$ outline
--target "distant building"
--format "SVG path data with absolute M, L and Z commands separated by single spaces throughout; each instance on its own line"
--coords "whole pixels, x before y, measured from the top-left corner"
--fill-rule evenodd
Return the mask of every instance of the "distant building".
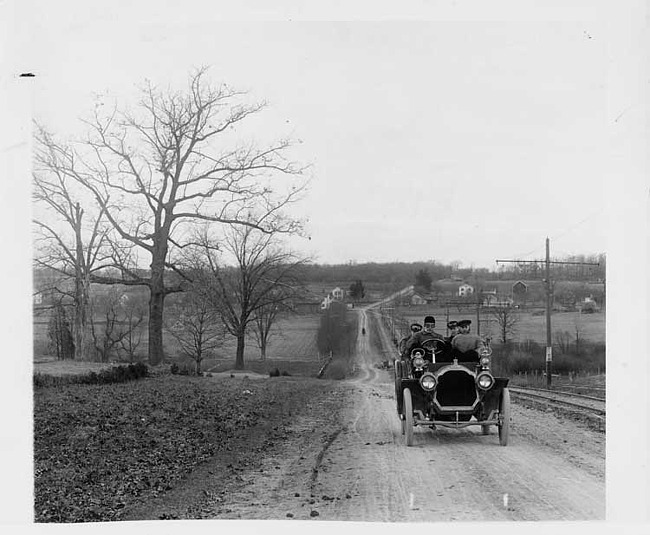
M 340 288 L 336 287 L 331 293 L 332 298 L 336 300 L 343 300 L 344 295 L 344 291 Z
M 521 281 L 516 281 L 512 286 L 512 292 L 513 296 L 521 296 L 527 293 L 528 289 L 528 287 L 525 283 Z
M 463 284 L 458 287 L 458 296 L 463 297 L 465 297 L 474 294 L 474 287 L 466 283 Z
M 328 294 L 323 300 L 321 303 L 320 308 L 321 310 L 325 310 L 329 309 L 329 307 L 332 301 L 331 294 Z
M 421 295 L 417 293 L 414 293 L 411 297 L 409 301 L 409 304 L 414 306 L 423 305 L 427 304 L 427 299 Z

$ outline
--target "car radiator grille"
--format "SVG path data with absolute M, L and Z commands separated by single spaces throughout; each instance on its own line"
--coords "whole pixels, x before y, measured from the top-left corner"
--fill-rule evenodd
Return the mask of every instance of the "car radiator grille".
M 436 390 L 436 398 L 438 402 L 442 407 L 449 406 L 472 406 L 476 400 L 476 388 L 474 378 L 471 374 L 461 370 L 456 371 L 450 371 L 439 376 L 438 386 Z

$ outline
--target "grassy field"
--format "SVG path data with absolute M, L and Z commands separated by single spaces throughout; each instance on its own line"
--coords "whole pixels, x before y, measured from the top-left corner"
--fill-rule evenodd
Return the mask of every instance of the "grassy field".
M 260 352 L 252 338 L 247 339 L 244 357 L 247 369 L 265 374 L 277 367 L 281 371 L 287 371 L 293 375 L 312 375 L 317 373 L 320 361 L 316 344 L 316 339 L 320 318 L 318 314 L 281 318 L 278 322 L 278 329 L 270 340 L 265 361 L 260 361 Z M 34 323 L 34 355 L 35 371 L 56 375 L 89 371 L 98 371 L 107 365 L 98 363 L 65 362 L 57 361 L 49 353 L 47 347 L 47 323 Z M 202 366 L 203 370 L 223 371 L 233 368 L 235 360 L 236 342 L 231 337 L 210 358 L 205 360 Z M 166 360 L 170 362 L 175 360 L 186 361 L 181 355 L 177 342 L 169 336 L 165 336 Z M 147 349 L 146 332 L 142 332 L 142 343 L 138 349 L 138 356 L 145 360 Z

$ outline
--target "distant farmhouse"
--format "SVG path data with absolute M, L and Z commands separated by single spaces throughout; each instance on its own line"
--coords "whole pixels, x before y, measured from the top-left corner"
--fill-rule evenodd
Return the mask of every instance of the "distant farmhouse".
M 528 290 L 528 285 L 521 281 L 516 281 L 512 286 L 512 298 L 514 302 L 518 303 L 523 303 L 526 301 Z
M 419 293 L 415 293 L 410 297 L 409 302 L 409 304 L 413 306 L 426 305 L 427 303 L 427 299 L 420 294 Z
M 340 287 L 337 287 L 328 293 L 321 303 L 320 308 L 322 310 L 327 310 L 330 306 L 333 301 L 342 301 L 344 297 L 345 293 Z
M 464 283 L 459 286 L 458 291 L 458 296 L 461 297 L 466 297 L 473 294 L 474 292 L 474 287 L 466 283 Z

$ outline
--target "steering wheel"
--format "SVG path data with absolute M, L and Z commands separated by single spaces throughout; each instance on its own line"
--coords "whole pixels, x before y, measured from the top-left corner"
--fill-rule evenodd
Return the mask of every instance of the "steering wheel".
M 430 351 L 435 355 L 439 355 L 445 351 L 445 344 L 442 340 L 432 339 L 430 340 L 425 340 L 421 345 L 425 350 Z

